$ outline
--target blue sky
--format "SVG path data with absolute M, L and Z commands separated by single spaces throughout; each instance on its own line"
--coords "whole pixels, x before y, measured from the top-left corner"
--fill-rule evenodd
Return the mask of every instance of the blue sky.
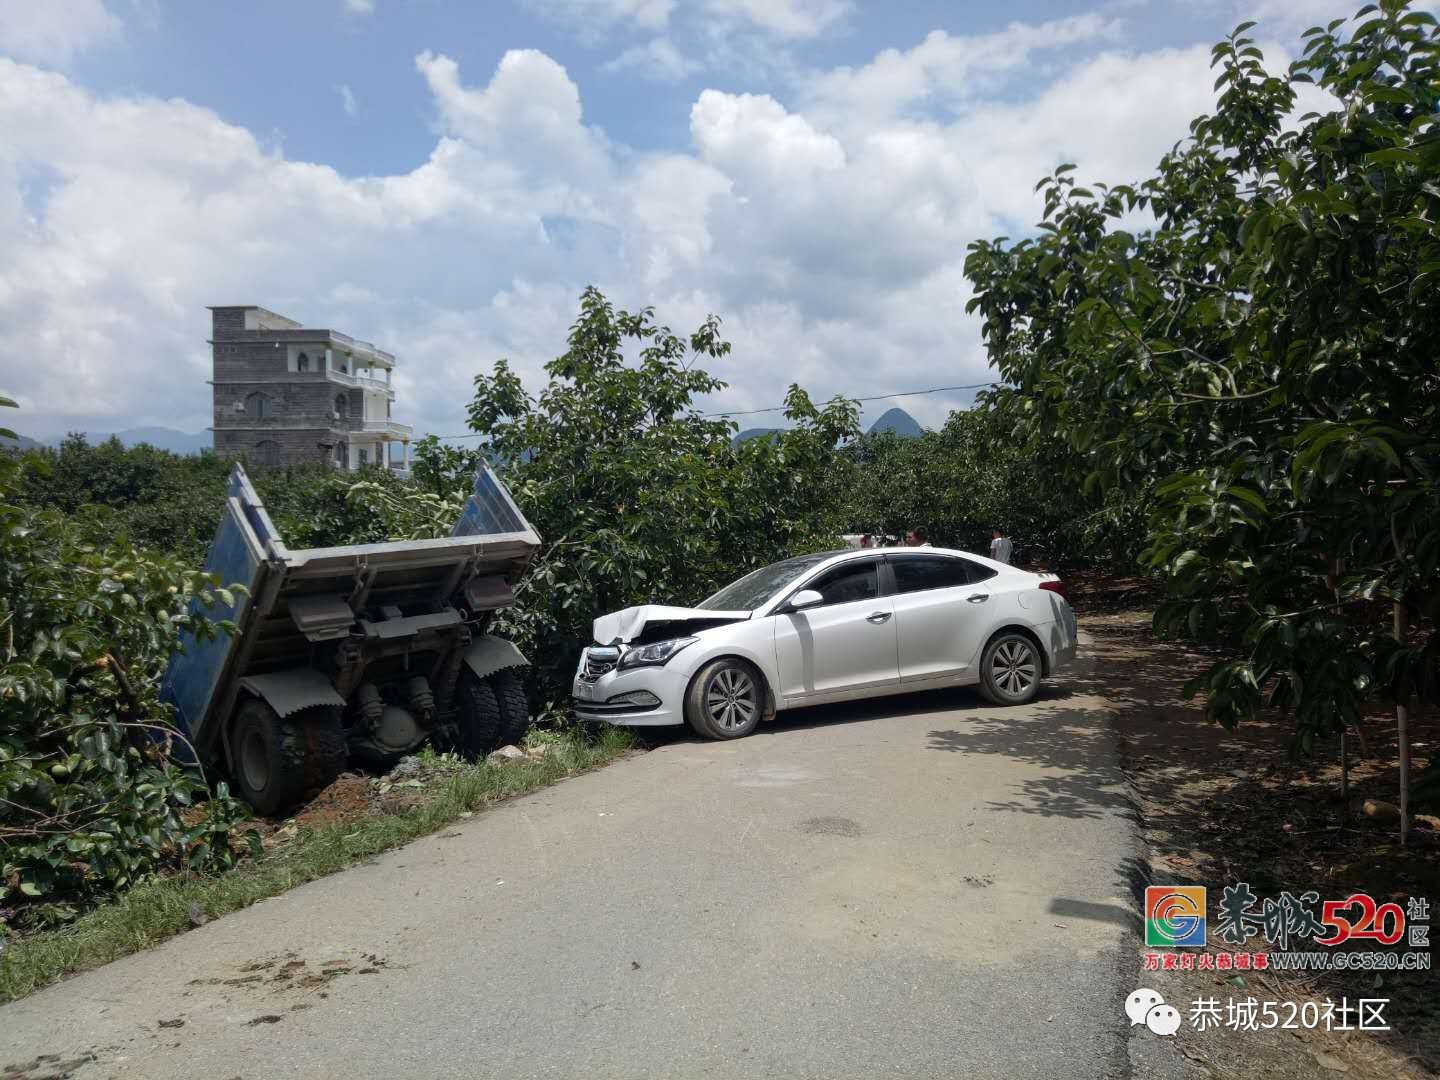
M 328 163 L 350 176 L 398 172 L 420 164 L 433 146 L 431 98 L 414 72 L 413 57 L 428 49 L 453 57 L 465 72 L 491 72 L 509 48 L 535 48 L 561 61 L 581 89 L 588 120 L 638 150 L 685 145 L 689 139 L 689 109 L 699 91 L 708 87 L 738 91 L 781 85 L 782 78 L 754 78 L 752 73 L 703 70 L 664 84 L 662 93 L 635 68 L 611 72 L 604 66 L 630 45 L 650 37 L 633 24 L 614 24 L 562 4 L 549 8 L 517 2 L 455 2 L 451 0 L 378 0 L 348 13 L 344 0 L 249 0 L 242 4 L 212 0 L 160 4 L 128 22 L 123 42 L 80 57 L 72 68 L 77 79 L 97 91 L 178 97 L 209 106 L 226 120 L 280 141 L 289 157 Z M 822 70 L 841 65 L 862 65 L 884 48 L 908 49 L 937 28 L 961 35 L 994 32 L 1013 22 L 1041 23 L 1105 6 L 1031 0 L 1009 3 L 912 1 L 858 5 L 815 37 L 785 42 L 791 63 Z M 1189 44 L 1230 28 L 1224 7 L 1202 3 L 1124 7 L 1128 43 L 1136 47 Z M 681 14 L 669 36 L 684 55 L 703 52 L 705 28 Z M 356 114 L 345 113 L 340 86 L 350 87 Z
M 400 355 L 398 415 L 425 431 L 461 430 L 471 377 L 504 355 L 537 387 L 542 363 L 561 349 L 580 288 L 593 281 L 622 306 L 652 305 L 679 330 L 717 312 L 736 348 L 717 371 L 732 385 L 707 406 L 740 410 L 777 404 L 791 380 L 824 397 L 983 381 L 987 370 L 960 266 L 970 239 L 1025 231 L 1035 220 L 1034 179 L 1065 159 L 1096 180 L 1139 177 L 1211 101 L 1208 47 L 1242 18 L 1261 17 L 1260 37 L 1278 60 L 1308 23 L 1350 13 L 1344 0 L 1017 0 L 1010 4 L 823 0 L 271 0 L 0 0 L 0 354 L 0 390 L 22 401 L 21 430 L 37 435 L 158 424 L 196 431 L 210 423 L 205 304 L 251 302 L 381 343 Z M 952 394 L 899 402 L 929 425 L 968 397 Z
M 73 67 L 76 78 L 100 92 L 187 98 L 264 137 L 277 137 L 289 157 L 328 163 L 351 176 L 402 171 L 422 162 L 433 146 L 431 100 L 416 75 L 413 58 L 428 49 L 446 53 L 468 72 L 490 72 L 510 48 L 538 49 L 562 62 L 581 90 L 589 120 L 632 147 L 648 150 L 687 144 L 691 101 L 706 86 L 750 92 L 784 91 L 779 73 L 696 71 L 655 91 L 655 84 L 633 68 L 609 73 L 604 65 L 646 35 L 631 24 L 607 24 L 599 17 L 520 3 L 457 3 L 453 0 L 376 0 L 371 13 L 347 12 L 344 0 L 251 0 L 242 4 L 191 0 L 165 4 L 130 22 L 122 43 L 80 57 Z M 1012 22 L 1042 23 L 1094 8 L 1056 0 L 998 4 L 914 2 L 864 4 L 817 36 L 785 43 L 793 64 L 821 69 L 864 64 L 884 48 L 908 49 L 934 29 L 970 35 L 1000 30 Z M 1192 43 L 1228 28 L 1222 9 L 1202 3 L 1126 8 L 1129 42 L 1137 48 Z M 703 50 L 704 26 L 679 18 L 670 37 L 684 54 Z M 349 86 L 356 112 L 347 116 L 339 86 Z

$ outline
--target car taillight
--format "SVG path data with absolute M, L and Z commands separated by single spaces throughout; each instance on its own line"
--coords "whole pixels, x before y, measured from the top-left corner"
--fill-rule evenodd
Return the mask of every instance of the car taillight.
M 1042 590 L 1053 592 L 1057 594 L 1068 601 L 1068 591 L 1061 580 L 1045 580 L 1040 582 L 1039 587 Z

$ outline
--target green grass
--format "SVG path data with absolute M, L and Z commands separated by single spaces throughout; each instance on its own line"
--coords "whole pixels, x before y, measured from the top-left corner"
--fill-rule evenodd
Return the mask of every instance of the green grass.
M 193 927 L 191 915 L 197 909 L 212 919 L 284 892 L 429 833 L 478 808 L 552 784 L 557 780 L 611 762 L 635 744 L 627 731 L 607 727 L 595 741 L 576 735 L 541 740 L 555 747 L 541 760 L 495 765 L 480 763 L 452 768 L 432 783 L 421 803 L 400 813 L 382 813 L 353 822 L 302 831 L 293 841 L 260 860 L 243 862 L 226 873 L 210 876 L 180 875 L 143 883 L 64 928 L 13 941 L 0 955 L 0 1003 L 18 999 L 71 973 L 93 968 L 150 946 Z

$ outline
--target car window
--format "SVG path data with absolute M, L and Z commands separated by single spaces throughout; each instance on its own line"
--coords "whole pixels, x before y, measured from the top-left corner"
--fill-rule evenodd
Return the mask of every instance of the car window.
M 960 562 L 964 563 L 970 584 L 976 584 L 994 577 L 998 572 L 993 569 L 967 559 L 961 559 Z
M 725 587 L 696 606 L 708 610 L 751 610 L 760 606 L 777 592 L 819 563 L 833 556 L 835 552 L 822 552 L 793 558 L 758 569 Z
M 964 559 L 955 557 L 933 556 L 892 557 L 891 562 L 895 576 L 897 592 L 902 594 L 969 585 L 993 575 L 993 571 Z
M 826 605 L 840 604 L 875 598 L 878 594 L 877 575 L 877 563 L 873 559 L 867 561 L 844 564 L 829 571 L 805 587 L 822 593 Z

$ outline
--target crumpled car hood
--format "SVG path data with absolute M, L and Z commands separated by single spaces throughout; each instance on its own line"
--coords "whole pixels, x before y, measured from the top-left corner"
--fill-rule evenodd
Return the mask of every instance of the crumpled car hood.
M 750 611 L 722 611 L 661 605 L 641 605 L 605 615 L 593 620 L 594 640 L 601 645 L 643 643 L 696 633 L 702 630 L 749 619 Z

